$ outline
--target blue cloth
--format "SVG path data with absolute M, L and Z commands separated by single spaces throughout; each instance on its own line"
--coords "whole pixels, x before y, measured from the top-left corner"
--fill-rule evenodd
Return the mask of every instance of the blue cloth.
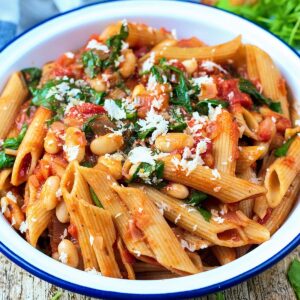
M 16 24 L 12 23 L 13 22 L 1 21 L 0 19 L 0 48 L 11 40 L 15 36 L 17 31 L 17 27 Z

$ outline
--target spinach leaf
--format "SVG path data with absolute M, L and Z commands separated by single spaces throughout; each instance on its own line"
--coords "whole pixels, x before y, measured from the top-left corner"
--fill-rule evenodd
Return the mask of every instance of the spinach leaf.
M 288 274 L 288 279 L 296 295 L 298 300 L 300 300 L 300 261 L 296 259 L 294 259 L 289 268 L 288 271 L 287 276 Z
M 170 110 L 171 119 L 170 123 L 169 128 L 170 131 L 181 132 L 187 127 L 187 125 L 185 121 L 182 113 L 181 113 L 179 108 L 175 109 L 177 108 L 172 107 Z
M 162 70 L 159 67 L 154 65 L 155 66 L 152 66 L 150 70 L 151 74 L 155 77 L 157 82 L 161 83 L 160 84 L 164 83 L 164 81 L 161 72 L 162 74 Z
M 26 133 L 27 129 L 27 124 L 24 124 L 22 127 L 20 132 L 17 137 L 12 138 L 8 138 L 3 142 L 2 146 L 4 149 L 7 148 L 17 150 L 23 139 Z
M 16 157 L 5 154 L 5 152 L 1 151 L 0 154 L 0 169 L 9 168 L 13 166 L 15 159 L 15 158 Z
M 85 73 L 91 78 L 94 78 L 97 74 L 101 72 L 103 66 L 103 62 L 100 58 L 96 51 L 92 49 L 93 50 L 89 50 L 83 53 L 81 57 L 84 68 Z
M 103 208 L 103 207 L 99 199 L 93 189 L 90 187 L 90 189 L 91 197 L 94 203 L 97 207 Z
M 119 34 L 113 36 L 106 41 L 107 46 L 110 48 L 110 53 L 108 59 L 106 59 L 103 63 L 103 68 L 107 68 L 111 66 L 114 68 L 115 66 L 115 62 L 118 58 L 120 54 L 122 47 L 122 41 L 123 41 L 127 38 L 129 33 L 127 24 L 122 24 L 120 30 Z
M 155 127 L 151 127 L 153 128 L 150 128 L 144 131 L 138 132 L 138 138 L 142 140 L 145 140 L 155 129 Z
M 245 93 L 253 97 L 258 103 L 262 105 L 266 105 L 272 110 L 279 113 L 282 113 L 282 109 L 280 103 L 274 102 L 271 99 L 264 96 L 260 93 L 258 92 L 256 88 L 252 82 L 243 78 L 240 78 L 239 81 L 239 87 L 240 91 Z
M 21 71 L 23 75 L 26 82 L 27 86 L 31 93 L 33 93 L 39 83 L 42 73 L 41 69 L 33 67 L 31 68 L 26 68 L 22 70 Z
M 155 185 L 159 184 L 162 180 L 164 168 L 164 163 L 161 161 L 157 161 L 154 166 L 148 163 L 142 162 L 138 167 L 132 176 L 132 177 L 129 182 L 142 181 L 147 184 L 151 184 Z
M 196 109 L 200 114 L 204 115 L 208 115 L 209 108 L 209 104 L 213 107 L 220 105 L 224 108 L 228 107 L 229 103 L 225 101 L 216 99 L 209 99 L 201 101 L 196 104 Z
M 187 200 L 187 204 L 188 204 L 196 208 L 199 212 L 204 218 L 208 223 L 211 217 L 211 213 L 209 211 L 202 207 L 202 202 L 208 199 L 208 195 L 200 191 L 195 191 L 195 190 L 191 192 Z
M 275 150 L 274 154 L 277 158 L 278 157 L 286 156 L 289 148 L 292 143 L 295 139 L 295 136 L 289 139 L 280 147 Z

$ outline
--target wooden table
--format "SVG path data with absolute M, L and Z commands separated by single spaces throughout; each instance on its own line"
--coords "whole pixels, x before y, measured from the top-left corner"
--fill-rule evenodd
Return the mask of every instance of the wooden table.
M 283 260 L 265 272 L 239 285 L 225 291 L 225 299 L 234 300 L 294 300 L 296 299 L 292 289 L 287 281 L 286 274 L 287 269 L 292 259 L 296 257 L 300 259 L 300 246 Z M 33 276 L 17 266 L 0 254 L 0 300 L 17 300 L 21 299 L 36 300 L 50 300 L 53 295 L 58 291 L 62 290 Z M 93 299 L 88 297 L 83 296 L 66 291 L 63 291 L 63 295 L 60 300 L 82 300 Z M 201 300 L 211 300 L 215 299 L 215 296 L 202 297 Z

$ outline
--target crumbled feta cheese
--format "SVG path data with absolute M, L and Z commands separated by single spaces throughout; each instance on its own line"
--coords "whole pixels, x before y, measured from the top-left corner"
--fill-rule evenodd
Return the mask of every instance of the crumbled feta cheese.
M 3 215 L 5 212 L 6 212 L 8 204 L 5 198 L 3 197 L 1 200 L 1 211 Z
M 157 205 L 159 212 L 162 214 L 160 215 L 164 215 L 164 211 L 168 211 L 169 209 L 168 205 L 166 203 L 162 202 L 158 203 L 155 204 Z
M 62 196 L 62 191 L 60 187 L 56 192 L 56 197 L 58 198 Z
M 150 71 L 150 70 L 154 64 L 155 62 L 155 52 L 151 52 L 149 58 L 146 60 L 145 61 L 142 66 L 142 72 L 145 72 Z
M 209 102 L 208 107 L 208 117 L 210 121 L 216 121 L 218 115 L 222 113 L 222 107 L 223 106 L 219 105 L 216 107 L 214 108 Z
M 219 224 L 221 224 L 225 221 L 224 220 L 222 217 L 218 216 L 217 217 L 213 217 L 212 219 Z
M 141 127 L 139 131 L 144 131 L 148 130 L 152 128 L 155 128 L 149 140 L 150 144 L 153 144 L 156 139 L 159 135 L 163 135 L 167 133 L 168 131 L 168 127 L 169 121 L 165 120 L 163 116 L 155 113 L 153 106 L 147 114 L 145 119 L 142 119 L 138 120 L 137 124 Z
M 273 123 L 276 123 L 277 121 L 277 119 L 273 116 L 272 115 L 271 119 Z
M 208 248 L 208 245 L 206 244 L 202 244 L 200 247 L 201 250 L 204 249 Z
M 147 88 L 148 90 L 153 91 L 154 91 L 157 85 L 157 81 L 155 76 L 151 73 L 148 79 Z
M 206 74 L 205 76 L 203 76 L 196 78 L 192 78 L 191 81 L 192 84 L 195 85 L 199 86 L 207 84 L 213 84 L 214 82 L 212 77 L 208 77 Z
M 90 245 L 93 246 L 94 241 L 94 237 L 91 235 L 90 234 L 89 239 Z
M 99 272 L 94 268 L 90 269 L 92 268 L 88 268 L 84 270 L 86 271 L 84 272 L 87 272 L 93 274 L 102 276 L 101 272 Z
M 121 50 L 121 51 L 125 50 L 129 48 L 129 44 L 127 43 L 122 40 L 121 42 L 122 43 Z
M 155 165 L 155 161 L 152 155 L 152 153 L 151 149 L 146 147 L 140 146 L 138 146 L 130 151 L 128 155 L 128 158 L 131 163 L 134 164 L 142 162 L 148 163 L 151 165 Z
M 227 96 L 230 101 L 232 101 L 234 97 L 234 93 L 232 90 L 230 93 L 229 92 Z
M 196 249 L 195 245 L 193 245 L 187 242 L 186 240 L 182 239 L 180 241 L 181 246 L 183 249 L 187 249 L 191 252 L 194 252 Z
M 138 210 L 139 213 L 142 213 L 143 212 L 143 208 L 141 207 L 139 207 Z
M 198 227 L 198 225 L 196 223 L 193 227 L 193 231 L 196 231 Z
M 19 230 L 21 233 L 25 233 L 27 231 L 28 227 L 27 222 L 26 221 L 22 221 L 20 225 Z
M 59 259 L 62 263 L 67 264 L 68 260 L 68 256 L 65 252 L 61 252 L 60 257 L 59 255 Z
M 104 107 L 111 119 L 119 120 L 124 119 L 126 119 L 126 112 L 116 104 L 114 100 L 108 99 L 106 99 L 104 103 Z
M 105 45 L 101 43 L 94 39 L 93 39 L 89 41 L 86 47 L 88 49 L 94 49 L 102 51 L 106 53 L 110 52 L 109 51 L 109 48 Z
M 71 98 L 68 103 L 65 109 L 64 114 L 65 114 L 69 113 L 70 109 L 75 106 L 80 105 L 81 105 L 86 102 L 79 100 L 80 99 Z
M 67 228 L 65 228 L 62 235 L 60 237 L 61 240 L 65 239 L 67 237 L 68 233 Z
M 16 223 L 15 219 L 16 218 L 12 217 L 11 222 L 11 226 L 15 225 Z
M 70 162 L 77 159 L 79 152 L 79 147 L 80 147 L 79 145 L 73 146 L 70 147 L 70 146 L 65 145 L 64 144 L 63 149 L 66 154 L 68 162 Z
M 124 159 L 124 154 L 121 152 L 115 152 L 117 153 L 109 154 L 108 153 L 104 155 L 105 158 L 109 158 L 115 160 L 123 161 Z
M 6 197 L 16 203 L 17 203 L 17 199 L 14 194 L 10 191 L 8 193 L 7 191 Z
M 118 57 L 114 62 L 115 67 L 118 67 L 121 63 L 125 61 L 125 59 L 124 55 L 122 55 L 118 56 Z
M 175 224 L 177 224 L 177 223 L 181 218 L 181 214 L 178 214 L 178 215 L 174 221 Z
M 219 65 L 211 61 L 206 60 L 208 61 L 203 61 L 201 65 L 203 68 L 209 71 L 213 71 L 214 67 L 215 68 L 224 73 L 227 74 L 228 72 L 223 68 Z
M 69 51 L 67 52 L 64 53 L 64 54 L 67 58 L 72 59 L 74 58 L 75 54 L 73 52 Z
M 141 255 L 141 252 L 138 250 L 133 250 L 133 253 L 138 257 L 142 256 Z
M 221 177 L 221 176 L 217 169 L 213 169 L 212 172 L 213 177 L 212 180 L 220 179 Z
M 220 191 L 222 187 L 221 186 L 217 186 L 213 188 L 214 192 L 219 192 Z
M 152 107 L 159 110 L 162 106 L 163 103 L 163 99 L 161 98 L 157 99 L 156 97 L 152 102 Z

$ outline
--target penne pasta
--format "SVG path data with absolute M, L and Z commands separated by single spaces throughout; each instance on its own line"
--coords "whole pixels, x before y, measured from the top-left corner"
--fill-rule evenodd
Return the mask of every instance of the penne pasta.
M 199 272 L 193 264 L 181 246 L 176 237 L 167 223 L 156 207 L 141 190 L 134 188 L 127 188 L 114 185 L 114 189 L 128 208 L 136 224 L 143 232 L 147 241 L 149 244 L 158 262 L 169 270 L 179 274 L 193 274 Z
M 0 117 L 1 121 L 0 130 L 0 139 L 4 139 L 7 135 L 13 124 L 16 118 L 22 104 L 28 96 L 28 90 L 25 83 L 21 73 L 17 72 L 11 76 L 6 85 L 0 97 Z
M 193 58 L 199 60 L 212 60 L 218 62 L 225 62 L 233 57 L 237 52 L 241 46 L 241 36 L 239 36 L 226 43 L 214 46 L 207 46 L 191 48 L 187 48 L 172 46 L 166 48 L 157 53 L 158 58 L 175 59 L 182 60 L 191 59 Z
M 281 157 L 276 159 L 274 163 L 270 165 L 270 166 L 266 173 L 265 182 L 265 186 L 268 191 L 266 195 L 267 199 L 268 205 L 273 208 L 279 205 L 288 189 L 295 178 L 299 172 L 300 168 L 299 147 L 300 149 L 300 137 L 296 136 L 295 140 L 292 143 L 287 152 L 286 157 Z
M 12 169 L 5 169 L 0 172 L 0 191 L 2 191 L 8 189 L 10 186 L 11 188 L 10 178 L 12 171 Z
M 221 265 L 224 265 L 229 263 L 235 260 L 237 257 L 235 250 L 236 249 L 225 247 L 219 246 L 215 246 L 211 248 L 213 253 L 216 257 Z
M 13 168 L 11 178 L 11 183 L 16 186 L 17 186 L 26 181 L 29 175 L 31 175 L 38 162 L 43 150 L 43 141 L 46 134 L 45 122 L 51 117 L 51 111 L 42 107 L 40 107 L 35 113 L 34 117 L 31 123 L 26 132 L 24 139 L 19 147 L 18 152 Z
M 177 182 L 201 191 L 218 198 L 225 203 L 232 203 L 263 194 L 265 193 L 265 188 L 233 176 L 204 167 L 198 166 L 189 175 L 184 171 L 180 170 L 174 163 L 174 156 L 162 158 L 164 162 L 164 178 L 165 178 L 171 181 Z

